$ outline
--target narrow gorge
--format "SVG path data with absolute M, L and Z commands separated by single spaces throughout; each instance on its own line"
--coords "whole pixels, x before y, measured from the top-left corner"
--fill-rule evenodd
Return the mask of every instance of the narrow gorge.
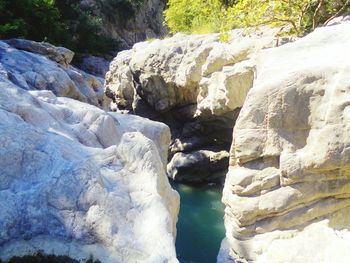
M 52 255 L 68 256 L 72 262 L 99 263 L 213 263 L 347 263 L 350 257 L 350 124 L 350 16 L 337 16 L 306 35 L 292 36 L 288 26 L 266 26 L 231 29 L 221 33 L 199 34 L 169 33 L 173 30 L 164 26 L 163 10 L 166 4 L 164 0 L 126 1 L 111 1 L 83 0 L 76 7 L 93 8 L 93 15 L 102 18 L 101 34 L 120 41 L 125 50 L 100 57 L 74 52 L 67 48 L 47 43 L 17 38 L 0 39 L 0 263 L 15 263 L 23 256 Z M 114 14 L 105 8 L 124 3 L 131 10 Z M 106 60 L 116 53 L 113 61 Z

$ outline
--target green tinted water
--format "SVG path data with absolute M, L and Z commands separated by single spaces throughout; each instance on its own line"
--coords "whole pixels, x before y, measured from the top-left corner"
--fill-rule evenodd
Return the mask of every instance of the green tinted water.
M 200 186 L 191 186 L 172 183 L 173 187 L 178 191 L 181 197 L 181 202 L 179 220 L 177 224 L 177 232 L 176 247 L 178 259 L 182 263 L 215 263 L 220 246 L 220 244 L 225 235 L 224 225 L 223 221 L 224 207 L 221 202 L 222 190 L 219 186 L 210 186 L 206 185 Z

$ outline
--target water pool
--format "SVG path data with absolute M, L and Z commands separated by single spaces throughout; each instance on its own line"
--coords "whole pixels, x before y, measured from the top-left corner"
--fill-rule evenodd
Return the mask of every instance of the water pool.
M 179 192 L 181 199 L 179 218 L 177 225 L 176 249 L 178 258 L 181 263 L 215 263 L 220 246 L 220 244 L 225 235 L 224 222 L 223 224 L 224 206 L 221 202 L 222 188 L 216 185 L 188 185 L 172 183 L 173 188 Z

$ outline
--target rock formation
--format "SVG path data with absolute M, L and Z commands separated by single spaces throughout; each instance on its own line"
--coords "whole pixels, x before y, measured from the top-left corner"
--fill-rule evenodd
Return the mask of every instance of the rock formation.
M 222 200 L 226 204 L 225 221 L 227 243 L 223 241 L 223 249 L 239 262 L 291 262 L 295 263 L 308 262 L 348 262 L 350 257 L 350 115 L 350 21 L 336 25 L 317 29 L 307 36 L 293 43 L 260 52 L 257 65 L 257 77 L 252 88 L 249 92 L 234 129 L 229 171 L 227 175 Z M 220 252 L 219 262 L 223 262 L 228 256 Z
M 131 48 L 136 43 L 147 39 L 161 37 L 167 33 L 167 30 L 164 24 L 163 12 L 165 8 L 165 0 L 152 0 L 114 1 L 104 0 L 106 1 L 88 0 L 82 0 L 81 3 L 82 7 L 87 6 L 93 9 L 95 14 L 102 18 L 102 25 L 101 30 L 105 36 L 121 41 L 121 47 L 125 49 Z
M 70 95 L 76 84 L 69 76 L 75 69 L 62 67 L 44 57 L 15 49 L 4 43 L 0 42 L 0 216 L 0 259 L 6 260 L 15 255 L 33 254 L 39 251 L 48 253 L 67 255 L 76 259 L 86 259 L 91 255 L 105 263 L 128 262 L 177 262 L 174 243 L 179 202 L 178 194 L 171 188 L 165 172 L 166 158 L 170 136 L 169 128 L 165 125 L 136 116 L 108 113 L 99 108 L 70 98 L 56 97 L 53 93 Z M 69 81 L 70 90 L 65 91 L 65 81 Z M 86 101 L 95 101 L 94 93 L 91 98 L 86 96 Z M 43 88 L 60 87 L 51 91 Z M 39 88 L 32 83 L 38 83 Z M 30 80 L 42 80 L 36 82 Z
M 76 65 L 77 67 L 85 72 L 104 79 L 107 72 L 109 68 L 110 61 L 106 60 L 105 58 L 94 56 L 84 56 Z
M 110 100 L 104 94 L 103 79 L 86 73 L 70 65 L 74 54 L 72 51 L 62 47 L 56 47 L 48 43 L 41 43 L 33 41 L 21 39 L 12 39 L 5 42 L 0 41 L 0 70 L 1 74 L 5 74 L 14 84 L 26 90 L 51 90 L 57 96 L 61 96 L 68 97 L 92 104 L 101 108 L 108 109 Z
M 179 181 L 210 181 L 226 173 L 228 164 L 228 152 L 232 139 L 232 129 L 240 109 L 253 82 L 255 61 L 254 54 L 260 49 L 273 46 L 278 29 L 265 28 L 261 31 L 251 32 L 240 30 L 234 30 L 230 32 L 231 40 L 227 43 L 223 43 L 218 40 L 219 34 L 201 35 L 188 35 L 178 34 L 168 39 L 137 43 L 131 50 L 120 52 L 110 65 L 110 70 L 106 75 L 105 87 L 107 96 L 113 100 L 119 110 L 128 110 L 136 114 L 164 122 L 170 126 L 172 131 L 172 144 L 169 151 L 175 158 L 168 166 L 169 176 Z M 187 176 L 189 171 L 194 172 L 198 175 L 191 177 Z M 189 163 L 180 160 L 191 159 Z M 192 165 L 192 170 L 187 169 Z

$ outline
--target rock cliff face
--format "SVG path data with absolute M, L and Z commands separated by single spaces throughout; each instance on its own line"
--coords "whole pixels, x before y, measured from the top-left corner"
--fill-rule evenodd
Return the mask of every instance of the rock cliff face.
M 121 41 L 122 47 L 126 49 L 131 47 L 136 43 L 151 38 L 163 37 L 168 32 L 164 24 L 163 12 L 165 8 L 165 0 L 150 0 L 116 1 L 106 0 L 102 1 L 94 0 L 82 0 L 80 5 L 92 7 L 97 15 L 102 18 L 103 27 L 101 29 L 103 33 L 107 36 Z
M 164 122 L 171 127 L 173 140 L 170 152 L 174 156 L 168 167 L 169 175 L 177 181 L 209 181 L 225 174 L 228 164 L 228 152 L 232 137 L 232 129 L 240 109 L 253 82 L 255 61 L 254 54 L 260 49 L 273 46 L 275 42 L 275 36 L 278 30 L 265 28 L 261 31 L 249 33 L 242 30 L 235 30 L 231 32 L 231 42 L 222 44 L 218 39 L 218 34 L 190 36 L 179 34 L 167 39 L 138 43 L 130 50 L 119 53 L 110 66 L 110 70 L 106 75 L 105 87 L 106 93 L 115 103 L 118 109 L 126 109 L 136 114 Z M 198 175 L 191 177 L 185 176 L 192 173 Z
M 0 40 L 0 72 L 3 74 L 16 85 L 21 88 L 27 90 L 51 90 L 55 95 L 60 96 L 68 97 L 106 109 L 109 107 L 109 100 L 104 94 L 103 79 L 86 73 L 70 65 L 74 54 L 72 51 L 62 47 L 56 47 L 47 43 L 42 43 L 21 39 L 12 39 L 5 42 Z
M 66 73 L 75 70 L 60 67 L 44 57 L 15 49 L 2 42 L 0 42 L 0 184 L 0 259 L 5 260 L 15 255 L 31 254 L 40 251 L 57 254 L 64 254 L 76 259 L 85 259 L 92 255 L 105 263 L 128 262 L 177 262 L 174 243 L 179 202 L 179 196 L 170 186 L 165 173 L 167 149 L 170 139 L 170 131 L 166 125 L 134 116 L 127 116 L 116 113 L 108 113 L 97 107 L 65 97 L 57 97 L 49 90 L 37 90 L 29 80 L 42 79 L 43 86 L 50 84 L 50 77 L 54 78 L 57 86 L 66 80 L 70 81 L 72 90 L 75 84 Z M 65 91 L 53 89 L 58 94 L 65 95 Z M 93 101 L 95 96 L 85 98 Z
M 244 105 L 234 128 L 229 171 L 226 178 L 223 201 L 226 205 L 225 214 L 225 223 L 228 246 L 224 243 L 230 255 L 240 262 L 294 262 L 348 262 L 350 257 L 349 243 L 350 239 L 350 84 L 350 22 L 345 22 L 341 24 L 322 28 L 295 42 L 261 52 L 258 58 L 257 69 L 257 77 Z M 219 263 L 226 258 L 221 254 Z

